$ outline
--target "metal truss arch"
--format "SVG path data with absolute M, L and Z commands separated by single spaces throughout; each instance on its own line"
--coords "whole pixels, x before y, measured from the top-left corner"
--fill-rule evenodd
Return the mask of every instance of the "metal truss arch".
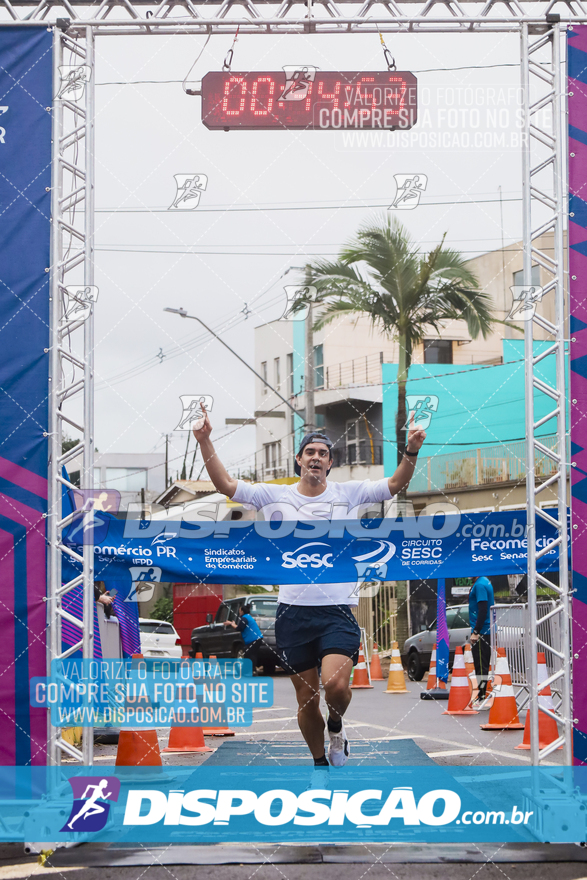
M 63 489 L 77 489 L 62 475 L 67 465 L 81 454 L 80 486 L 93 487 L 93 464 L 94 448 L 93 301 L 72 291 L 72 287 L 82 291 L 92 288 L 94 277 L 93 251 L 94 127 L 94 34 L 89 27 L 81 40 L 54 28 L 54 77 L 52 171 L 50 313 L 51 351 L 49 401 L 50 422 L 49 455 L 48 572 L 48 675 L 53 661 L 63 659 L 80 650 L 84 658 L 93 658 L 94 622 L 93 544 L 85 536 L 87 526 L 91 526 L 93 515 L 89 511 L 84 522 L 83 556 L 63 544 L 63 533 L 72 522 L 72 514 L 64 515 L 62 501 Z M 53 726 L 48 718 L 48 761 L 56 766 L 64 753 L 87 766 L 93 764 L 93 730 L 85 727 L 81 751 L 63 738 L 61 729 Z M 62 582 L 61 553 L 67 553 L 83 565 L 83 573 L 67 583 Z M 83 590 L 81 611 L 74 613 L 63 606 L 64 596 L 81 585 Z M 69 81 L 62 75 L 64 67 L 83 69 L 89 72 L 88 81 Z M 74 644 L 64 649 L 61 626 L 65 620 L 75 633 Z M 77 432 L 77 444 L 63 453 L 65 431 Z
M 7 24 L 38 26 L 43 23 L 55 26 L 55 83 L 67 52 L 78 66 L 88 66 L 91 74 L 78 98 L 59 91 L 54 100 L 53 186 L 52 199 L 52 321 L 49 544 L 49 660 L 68 655 L 62 650 L 61 621 L 67 619 L 60 602 L 67 592 L 83 582 L 83 615 L 74 621 L 84 658 L 93 656 L 93 546 L 84 543 L 83 575 L 67 584 L 61 584 L 61 552 L 73 552 L 62 544 L 62 533 L 69 521 L 61 511 L 62 469 L 75 453 L 62 454 L 63 427 L 74 427 L 81 437 L 76 452 L 83 451 L 82 486 L 93 486 L 93 306 L 82 319 L 70 321 L 66 313 L 66 287 L 71 283 L 93 286 L 94 76 L 93 46 L 96 35 L 235 34 L 336 34 L 388 32 L 435 33 L 514 32 L 521 36 L 525 123 L 523 156 L 524 264 L 525 283 L 530 283 L 532 265 L 537 263 L 550 276 L 544 290 L 556 298 L 556 318 L 553 325 L 536 315 L 526 326 L 526 361 L 528 542 L 529 638 L 534 656 L 530 658 L 530 707 L 533 730 L 531 761 L 537 765 L 562 743 L 565 763 L 571 763 L 571 664 L 569 626 L 570 602 L 567 561 L 567 492 L 564 253 L 563 232 L 565 143 L 562 120 L 564 86 L 560 50 L 565 23 L 587 23 L 587 9 L 581 0 L 531 2 L 517 0 L 366 0 L 362 4 L 346 0 L 307 0 L 306 4 L 284 0 L 280 5 L 269 0 L 163 0 L 158 5 L 147 0 L 105 0 L 91 8 L 82 0 L 0 0 L 0 22 Z M 535 608 L 538 587 L 544 580 L 536 571 L 537 552 L 532 539 L 537 515 L 549 519 L 559 532 L 553 545 L 560 549 L 560 585 L 554 614 L 559 618 L 562 637 L 558 668 L 551 679 L 559 684 L 560 697 L 555 714 L 562 727 L 559 741 L 540 752 L 537 734 L 538 705 L 536 651 L 539 644 Z M 539 425 L 534 421 L 533 402 L 535 390 L 553 399 L 552 415 L 557 421 L 556 475 L 546 483 L 535 480 L 534 450 L 551 455 L 535 436 Z M 556 381 L 552 388 L 537 378 L 535 367 L 543 355 L 534 355 L 533 329 L 536 324 L 548 332 L 556 362 Z M 82 751 L 65 742 L 59 730 L 49 727 L 50 763 L 58 764 L 64 753 L 87 765 L 93 762 L 93 731 L 86 729 Z M 558 507 L 556 520 L 548 517 L 535 502 L 540 490 L 551 483 L 557 483 Z M 554 257 L 539 249 L 538 238 L 547 231 L 554 236 Z M 541 122 L 540 112 L 550 106 L 554 125 L 551 131 Z M 84 406 L 69 410 L 82 393 Z
M 91 26 L 95 34 L 234 34 L 239 27 L 241 34 L 311 34 L 399 32 L 404 33 L 518 32 L 523 24 L 527 24 L 531 33 L 548 31 L 547 16 L 556 14 L 565 22 L 587 21 L 587 7 L 583 0 L 449 0 L 338 0 L 284 0 L 280 3 L 270 0 L 160 0 L 103 0 L 94 6 L 88 6 L 87 0 L 0 0 L 0 21 L 5 24 L 32 24 L 42 22 L 57 25 L 82 39 L 86 26 Z

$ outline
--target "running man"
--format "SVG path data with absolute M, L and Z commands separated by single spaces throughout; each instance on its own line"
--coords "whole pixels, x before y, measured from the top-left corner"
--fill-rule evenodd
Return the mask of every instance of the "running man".
M 107 779 L 102 779 L 100 783 L 94 785 L 89 783 L 81 799 L 87 799 L 76 816 L 72 818 L 67 827 L 72 830 L 75 823 L 82 817 L 86 819 L 90 817 L 104 812 L 104 807 L 97 802 L 99 798 L 108 799 L 112 794 L 105 791 L 109 784 Z M 92 794 L 87 796 L 91 789 Z
M 358 598 L 352 596 L 355 583 L 314 584 L 308 569 L 304 583 L 280 586 L 275 629 L 279 663 L 292 677 L 298 704 L 298 724 L 317 767 L 327 767 L 329 762 L 325 754 L 324 733 L 325 723 L 320 710 L 319 665 L 328 710 L 329 760 L 333 766 L 342 767 L 349 757 L 349 745 L 343 722 L 352 694 L 349 684 L 351 670 L 357 662 L 360 645 L 360 629 L 349 606 L 358 604 Z M 339 519 L 356 518 L 361 507 L 390 500 L 408 484 L 414 472 L 418 453 L 426 437 L 425 432 L 410 423 L 406 453 L 392 477 L 377 481 L 328 482 L 327 477 L 332 466 L 332 441 L 320 432 L 308 433 L 301 442 L 294 466 L 300 481 L 292 486 L 263 483 L 251 484 L 231 477 L 217 456 L 210 438 L 212 428 L 208 414 L 202 406 L 205 416 L 204 425 L 193 432 L 200 446 L 209 476 L 217 490 L 237 502 L 273 513 L 280 513 L 284 520 Z

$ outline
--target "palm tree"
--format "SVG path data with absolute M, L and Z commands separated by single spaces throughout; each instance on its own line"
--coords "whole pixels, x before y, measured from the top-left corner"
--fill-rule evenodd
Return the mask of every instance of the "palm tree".
M 314 329 L 319 329 L 340 316 L 367 314 L 373 325 L 399 343 L 398 384 L 398 403 L 396 421 L 397 458 L 399 464 L 404 454 L 406 438 L 406 385 L 414 347 L 420 343 L 431 328 L 440 331 L 442 323 L 448 320 L 465 320 L 472 338 L 489 335 L 494 319 L 490 296 L 480 290 L 477 278 L 466 266 L 461 253 L 443 246 L 446 232 L 440 244 L 427 254 L 422 255 L 406 229 L 396 220 L 385 215 L 363 225 L 358 231 L 355 239 L 341 250 L 339 258 L 334 261 L 318 260 L 306 265 L 304 283 L 317 289 L 316 301 L 322 304 Z M 400 500 L 406 500 L 404 490 Z

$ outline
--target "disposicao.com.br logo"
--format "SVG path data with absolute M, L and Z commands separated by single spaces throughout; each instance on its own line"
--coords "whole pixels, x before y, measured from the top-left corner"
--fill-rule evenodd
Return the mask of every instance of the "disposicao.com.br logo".
M 173 790 L 166 794 L 158 790 L 131 789 L 128 793 L 124 818 L 124 826 L 142 826 L 162 823 L 166 826 L 229 826 L 238 817 L 249 817 L 249 822 L 262 826 L 341 826 L 348 822 L 358 828 L 387 826 L 395 819 L 405 826 L 446 826 L 452 824 L 527 825 L 533 812 L 523 812 L 515 805 L 511 811 L 461 811 L 462 803 L 459 794 L 449 789 L 436 789 L 426 792 L 417 799 L 411 786 L 394 787 L 386 796 L 383 790 L 365 789 L 351 794 L 345 790 L 310 789 L 298 794 L 286 789 L 272 789 L 258 794 L 250 790 L 215 790 L 211 789 Z
M 121 781 L 116 777 L 103 777 L 82 776 L 69 778 L 69 782 L 73 792 L 74 800 L 70 814 L 60 832 L 97 832 L 104 828 L 108 819 L 110 808 L 108 801 L 117 802 L 120 793 Z

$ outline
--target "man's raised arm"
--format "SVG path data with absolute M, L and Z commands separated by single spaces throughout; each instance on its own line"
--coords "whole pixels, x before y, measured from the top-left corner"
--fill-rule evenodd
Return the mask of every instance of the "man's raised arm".
M 406 451 L 393 476 L 389 478 L 389 489 L 391 494 L 395 496 L 405 487 L 408 485 L 413 475 L 417 461 L 417 457 L 426 437 L 425 431 L 414 426 L 414 416 L 412 412 L 410 420 L 408 434 L 408 440 L 406 446 Z
M 204 422 L 202 427 L 193 427 L 193 432 L 202 452 L 203 459 L 210 479 L 213 483 L 217 491 L 231 498 L 232 498 L 237 488 L 237 480 L 230 476 L 218 456 L 210 438 L 212 427 L 205 406 L 201 403 L 201 408 L 204 414 Z M 199 424 L 200 419 L 194 424 Z

